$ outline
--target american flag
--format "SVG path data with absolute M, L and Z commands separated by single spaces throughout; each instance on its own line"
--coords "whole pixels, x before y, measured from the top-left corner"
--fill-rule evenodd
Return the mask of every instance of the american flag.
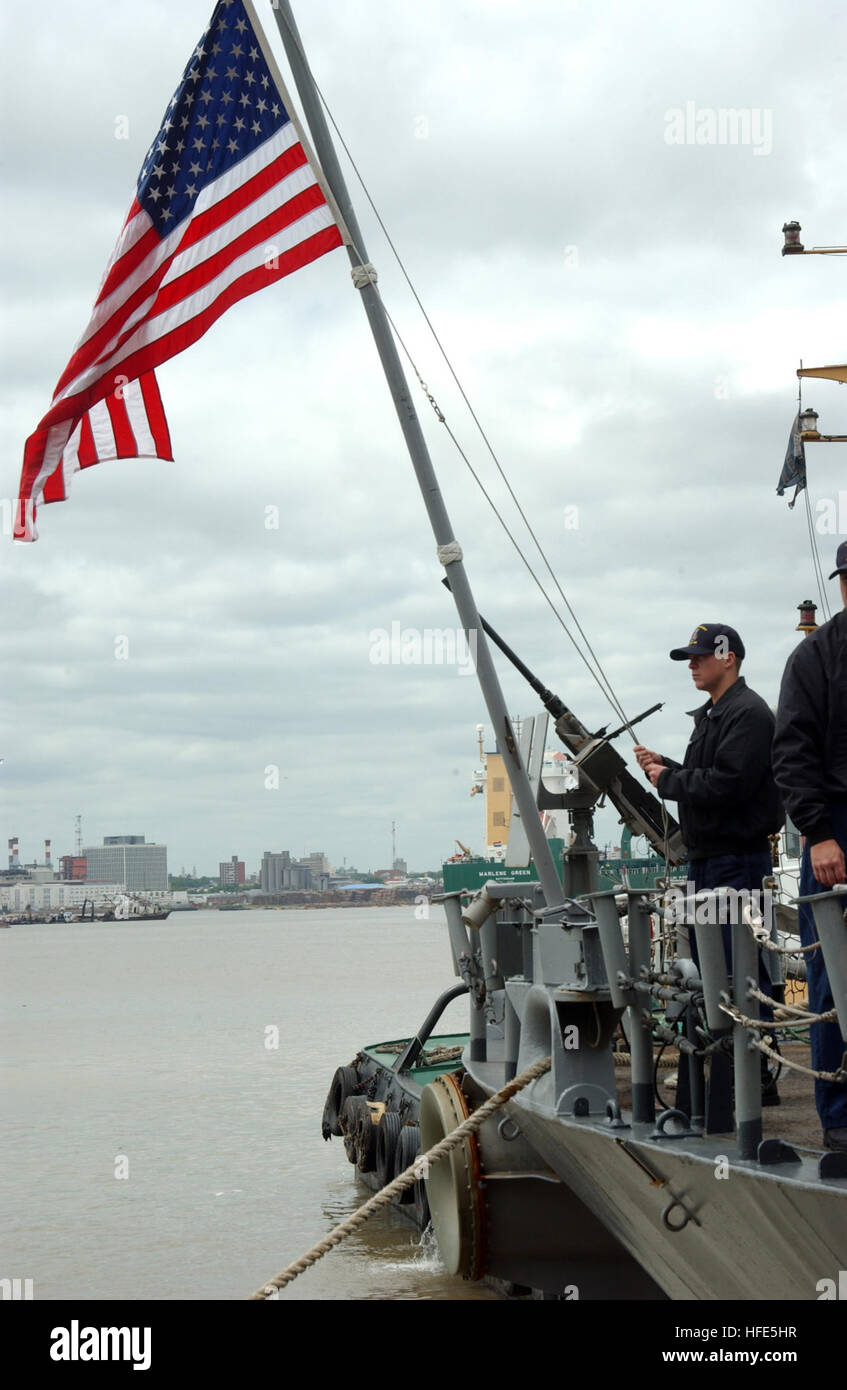
M 196 341 L 229 306 L 342 244 L 342 236 L 289 114 L 279 75 L 249 0 L 220 0 L 167 108 L 162 125 L 145 158 L 133 202 L 106 270 L 90 321 L 56 387 L 51 407 L 26 444 L 14 529 L 15 538 L 34 541 L 36 505 L 66 499 L 73 472 L 108 459 L 141 457 L 172 458 L 170 439 L 154 369 Z

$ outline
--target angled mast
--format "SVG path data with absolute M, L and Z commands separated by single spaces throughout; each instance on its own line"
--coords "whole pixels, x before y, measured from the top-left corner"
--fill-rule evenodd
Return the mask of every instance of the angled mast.
M 541 887 L 548 906 L 562 902 L 563 891 L 510 720 L 462 558 L 462 550 L 455 537 L 382 302 L 375 286 L 376 275 L 368 259 L 359 225 L 346 186 L 288 0 L 272 0 L 275 17 L 322 170 L 353 243 L 347 246 L 355 286 L 361 291 L 362 300 L 433 531 L 439 559 L 447 573 L 459 618 L 475 658 L 476 672 L 494 731 L 505 761 L 511 785 L 528 836 Z

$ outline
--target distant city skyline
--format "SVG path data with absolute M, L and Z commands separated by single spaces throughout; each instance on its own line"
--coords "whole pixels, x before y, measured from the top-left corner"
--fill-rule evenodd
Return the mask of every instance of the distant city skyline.
M 150 840 L 144 835 L 103 835 L 101 844 L 83 845 L 82 854 L 85 858 L 117 844 L 139 842 L 147 849 L 155 848 L 166 851 L 169 865 L 168 874 L 173 877 L 189 876 L 219 878 L 221 869 L 231 867 L 233 856 L 218 860 L 207 868 L 193 863 L 190 870 L 169 845 Z M 348 854 L 335 861 L 330 854 L 325 856 L 335 873 L 347 868 L 353 872 L 386 871 L 395 867 L 390 861 L 391 831 L 389 826 L 389 847 L 384 862 L 376 858 L 356 865 Z M 257 853 L 254 864 L 249 855 L 238 855 L 246 877 L 260 876 L 263 857 L 267 851 Z M 20 867 L 44 867 L 46 860 L 35 855 L 27 857 L 26 843 L 22 838 L 10 836 L 6 839 L 18 838 Z M 54 870 L 59 871 L 63 860 L 74 860 L 76 852 L 68 851 L 64 853 L 54 853 L 49 863 Z M 307 861 L 323 852 L 311 849 L 300 854 L 291 854 L 292 860 Z M 441 866 L 440 859 L 438 865 L 422 863 L 418 866 L 410 865 L 410 872 L 419 872 Z M 409 864 L 408 855 L 395 855 L 395 862 Z M 42 837 L 40 843 L 43 854 L 44 841 Z M 180 862 L 179 870 L 172 866 Z M 278 854 L 284 851 L 271 851 Z

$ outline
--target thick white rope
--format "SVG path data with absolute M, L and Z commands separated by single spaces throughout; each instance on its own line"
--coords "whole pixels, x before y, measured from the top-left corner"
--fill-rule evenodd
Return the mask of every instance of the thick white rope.
M 425 1154 L 419 1155 L 407 1169 L 351 1215 L 335 1227 L 311 1249 L 250 1295 L 250 1301 L 260 1301 L 273 1297 L 276 1291 L 291 1282 L 365 1222 L 377 1211 L 391 1204 L 396 1196 L 420 1179 L 425 1164 L 434 1164 L 447 1155 L 467 1137 L 477 1132 L 492 1114 L 504 1106 L 512 1097 L 550 1069 L 551 1059 L 548 1057 L 535 1063 L 497 1092 L 454 1130 Z
M 754 921 L 745 909 L 743 918 L 759 948 L 778 954 L 798 956 L 807 954 L 820 949 L 820 942 L 816 941 L 806 946 L 789 947 L 780 945 L 772 940 L 761 918 Z
M 463 554 L 461 546 L 456 540 L 437 546 L 437 557 L 440 563 L 445 567 L 453 563 L 460 562 L 463 558 Z
M 759 1039 L 750 1037 L 750 1046 L 786 1067 L 817 1079 L 844 1084 L 847 1083 L 847 1071 L 843 1067 L 834 1072 L 814 1070 L 794 1061 L 779 1053 Z M 721 1003 L 719 1008 L 737 1023 L 749 1029 L 765 1028 L 774 1033 L 780 1026 L 784 1028 L 790 1025 L 780 1025 L 746 1017 L 734 1006 Z M 812 1017 L 811 1021 L 828 1021 L 826 1014 Z M 798 1026 L 796 1019 L 790 1026 Z
M 770 1005 L 774 1010 L 779 1010 L 790 1016 L 788 1020 L 780 1024 L 781 1028 L 792 1027 L 798 1027 L 808 1024 L 837 1021 L 837 1012 L 834 1008 L 824 1013 L 813 1013 L 807 1009 L 800 1009 L 787 1004 L 781 1004 L 755 986 L 748 984 L 748 997 L 755 997 L 763 1003 Z M 766 1032 L 769 1026 L 766 1022 L 764 1025 Z
M 377 271 L 372 263 L 366 262 L 351 267 L 351 276 L 355 288 L 362 289 L 372 284 L 376 286 L 378 279 Z

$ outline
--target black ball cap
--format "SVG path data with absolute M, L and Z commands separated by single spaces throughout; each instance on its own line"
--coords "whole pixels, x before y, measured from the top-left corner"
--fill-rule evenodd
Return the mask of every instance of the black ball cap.
M 737 631 L 729 625 L 720 623 L 707 623 L 699 625 L 692 634 L 688 645 L 670 651 L 670 658 L 677 661 L 687 660 L 693 656 L 715 655 L 723 657 L 733 652 L 739 661 L 745 657 L 745 647 Z
M 841 574 L 847 574 L 847 541 L 843 541 L 839 546 L 836 555 L 836 568 L 829 577 L 831 579 Z

